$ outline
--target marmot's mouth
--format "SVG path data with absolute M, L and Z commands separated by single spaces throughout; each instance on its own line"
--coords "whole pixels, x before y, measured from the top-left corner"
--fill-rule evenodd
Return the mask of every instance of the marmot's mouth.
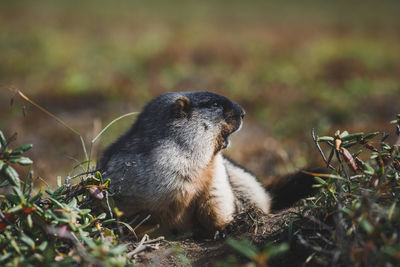
M 224 124 L 220 133 L 216 140 L 216 151 L 214 152 L 217 152 L 228 147 L 230 144 L 229 136 L 233 133 L 239 130 L 242 126 L 242 121 L 239 117 L 239 119 L 233 119 L 228 123 Z

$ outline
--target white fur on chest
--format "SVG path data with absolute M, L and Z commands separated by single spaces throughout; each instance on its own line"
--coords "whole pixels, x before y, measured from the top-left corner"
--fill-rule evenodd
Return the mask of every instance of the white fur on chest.
M 224 164 L 222 155 L 218 154 L 215 158 L 214 163 L 214 170 L 213 177 L 211 183 L 210 190 L 210 194 L 216 214 L 218 214 L 219 220 L 225 223 L 229 223 L 233 220 L 233 216 L 235 212 L 235 197 L 232 188 L 230 184 L 228 175 Z

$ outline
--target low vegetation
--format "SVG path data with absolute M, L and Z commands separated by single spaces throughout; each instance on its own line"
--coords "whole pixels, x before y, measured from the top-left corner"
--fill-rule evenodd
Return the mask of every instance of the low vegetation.
M 397 115 L 397 119 L 391 122 L 396 126 L 396 138 L 391 145 L 386 141 L 390 136 L 386 133 L 373 132 L 368 134 L 360 133 L 350 134 L 346 131 L 337 131 L 334 136 L 314 137 L 317 146 L 326 162 L 327 168 L 331 169 L 331 174 L 316 174 L 316 187 L 320 189 L 317 195 L 305 201 L 305 208 L 291 226 L 292 238 L 311 252 L 307 261 L 312 261 L 321 265 L 346 265 L 367 266 L 397 266 L 400 259 L 400 208 L 399 204 L 400 194 L 400 147 L 399 143 L 400 127 L 400 115 Z M 327 148 L 328 153 L 326 158 L 319 144 Z
M 61 184 L 60 178 L 58 187 L 54 190 L 42 187 L 35 193 L 33 189 L 33 172 L 29 170 L 25 180 L 21 181 L 18 174 L 13 166 L 15 164 L 31 167 L 32 162 L 29 158 L 22 156 L 24 152 L 30 149 L 33 145 L 24 145 L 14 149 L 10 147 L 12 140 L 7 140 L 0 130 L 0 177 L 4 178 L 0 186 L 5 194 L 0 204 L 0 266 L 37 266 L 41 264 L 49 265 L 56 263 L 60 266 L 67 266 L 71 264 L 84 264 L 90 266 L 124 266 L 128 264 L 129 255 L 126 254 L 127 244 L 120 244 L 122 229 L 126 224 L 117 220 L 120 213 L 117 209 L 111 208 L 108 193 L 109 180 L 104 181 L 99 172 L 90 172 L 73 177 L 67 177 L 65 183 Z M 79 178 L 80 182 L 73 184 L 68 183 L 73 179 Z

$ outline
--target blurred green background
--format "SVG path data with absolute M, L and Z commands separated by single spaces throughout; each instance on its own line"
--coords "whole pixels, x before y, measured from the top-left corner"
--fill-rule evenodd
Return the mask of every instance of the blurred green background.
M 19 89 L 35 101 L 62 119 L 79 132 L 89 141 L 112 119 L 127 112 L 137 111 L 154 96 L 167 91 L 208 90 L 220 93 L 236 101 L 246 109 L 248 115 L 243 130 L 234 137 L 233 145 L 227 153 L 262 177 L 288 171 L 317 161 L 310 133 L 312 126 L 323 135 L 339 129 L 352 131 L 361 130 L 390 129 L 388 123 L 399 111 L 400 75 L 400 3 L 396 1 L 242 1 L 236 0 L 208 1 L 155 1 L 74 1 L 12 1 L 2 0 L 0 5 L 0 128 L 9 135 L 18 132 L 18 143 L 32 142 L 36 148 L 30 153 L 36 164 L 37 174 L 51 180 L 57 175 L 66 176 L 75 164 L 83 159 L 79 138 L 33 107 L 19 99 L 11 90 Z M 98 157 L 100 151 L 126 129 L 135 118 L 131 117 L 114 125 L 93 148 L 94 158 Z

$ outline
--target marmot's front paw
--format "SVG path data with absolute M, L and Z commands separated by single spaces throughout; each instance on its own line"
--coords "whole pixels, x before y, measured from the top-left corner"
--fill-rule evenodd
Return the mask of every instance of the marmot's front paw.
M 217 230 L 214 234 L 214 240 L 219 240 L 224 239 L 229 235 L 232 233 L 233 228 L 232 224 L 228 224 L 224 229 Z

